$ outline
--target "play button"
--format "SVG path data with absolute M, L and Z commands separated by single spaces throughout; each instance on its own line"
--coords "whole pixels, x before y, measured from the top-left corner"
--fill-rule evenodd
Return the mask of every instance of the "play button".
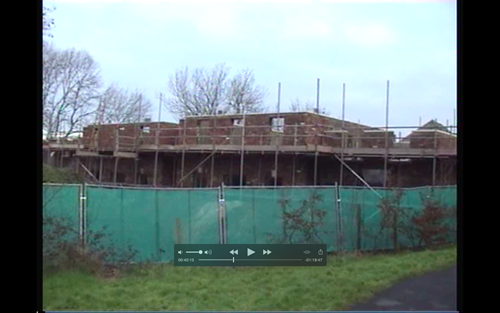
M 249 256 L 255 253 L 256 252 L 248 248 L 247 249 L 247 256 Z

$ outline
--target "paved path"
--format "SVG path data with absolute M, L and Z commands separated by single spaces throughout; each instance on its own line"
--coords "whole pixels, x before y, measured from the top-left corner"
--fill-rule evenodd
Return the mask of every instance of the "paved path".
M 366 302 L 352 306 L 349 310 L 358 311 L 396 311 L 400 310 L 405 311 L 417 310 L 426 311 L 457 311 L 457 269 L 456 265 L 445 270 L 428 273 L 418 277 L 405 280 L 400 282 L 376 295 L 371 299 Z

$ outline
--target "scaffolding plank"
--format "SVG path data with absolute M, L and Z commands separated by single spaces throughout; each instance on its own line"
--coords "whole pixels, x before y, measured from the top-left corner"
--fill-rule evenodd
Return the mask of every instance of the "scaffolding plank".
M 113 153 L 115 157 L 124 158 L 137 158 L 137 153 L 129 152 L 122 152 L 118 151 Z

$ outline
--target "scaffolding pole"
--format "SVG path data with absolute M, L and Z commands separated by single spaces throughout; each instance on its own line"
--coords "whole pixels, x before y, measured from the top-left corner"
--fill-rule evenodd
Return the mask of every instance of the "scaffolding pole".
M 154 169 L 153 186 L 156 187 L 157 185 L 157 170 L 158 166 L 159 150 L 159 146 L 160 124 L 161 115 L 162 99 L 162 93 L 160 93 L 159 98 L 159 105 L 158 118 L 156 136 L 155 140 L 156 145 L 155 156 Z
M 386 120 L 386 125 L 385 130 L 386 128 L 385 137 L 385 144 L 384 165 L 384 183 L 383 185 L 385 189 L 387 186 L 387 176 L 388 156 L 389 149 L 388 140 L 388 132 L 389 128 L 388 124 L 389 114 L 389 80 L 387 80 L 386 101 L 386 115 L 385 122 Z
M 239 186 L 242 187 L 243 185 L 243 181 L 244 161 L 244 154 L 245 134 L 245 123 L 246 125 L 245 116 L 245 109 L 243 105 L 242 109 L 243 113 L 243 126 L 241 140 L 241 147 L 240 166 L 240 177 Z
M 365 185 L 374 193 L 380 198 L 382 198 L 382 196 L 373 189 L 366 181 L 351 168 L 342 160 L 336 155 L 333 156 L 338 160 L 357 178 Z
M 137 184 L 138 168 L 138 158 L 137 156 L 134 160 L 134 184 Z
M 117 173 L 118 169 L 119 157 L 116 157 L 115 159 L 114 174 L 113 182 L 116 184 L 117 182 Z
M 187 119 L 185 115 L 184 117 L 184 121 L 183 138 L 183 147 L 182 151 L 181 170 L 181 178 L 184 177 L 185 156 L 186 140 L 185 142 L 186 133 L 186 129 Z M 184 183 L 182 179 L 181 182 L 181 187 L 183 187 Z
M 216 128 L 217 112 L 215 112 L 213 124 L 212 139 L 212 151 L 215 151 L 215 147 L 216 143 L 215 144 L 216 136 Z M 212 156 L 211 162 L 210 179 L 210 187 L 214 186 L 213 185 L 214 166 L 215 160 L 215 152 Z
M 210 180 L 210 187 L 214 186 L 213 185 L 213 180 L 214 168 L 215 158 L 215 154 L 212 155 L 211 163 Z
M 317 167 L 318 157 L 317 144 L 316 147 L 314 162 L 314 180 L 313 185 L 316 186 L 317 184 Z
M 314 169 L 314 184 L 312 185 L 316 186 L 317 184 L 317 177 L 318 149 L 318 140 L 317 133 L 319 130 L 317 125 L 316 124 L 315 137 L 315 150 Z M 318 77 L 317 82 L 316 102 L 316 113 L 319 114 L 319 107 L 320 87 L 320 80 Z
M 279 148 L 278 150 L 279 144 L 279 139 L 276 141 L 275 160 L 275 167 L 274 180 L 274 184 L 275 188 L 277 186 L 278 170 L 278 160 Z M 279 134 L 279 128 L 280 108 L 280 100 L 281 86 L 281 82 L 279 82 L 278 85 L 278 93 L 277 112 L 277 116 L 278 120 L 277 121 L 278 132 Z M 283 133 L 284 131 L 284 127 L 285 127 L 283 123 Z M 279 136 L 279 135 L 276 137 L 279 138 Z
M 294 153 L 292 163 L 293 161 L 292 166 L 292 186 L 295 186 L 295 179 L 296 167 L 296 163 L 297 153 Z
M 434 154 L 433 159 L 432 176 L 432 185 L 434 188 L 435 184 L 436 168 L 436 163 L 437 145 L 437 129 L 434 129 Z
M 317 78 L 317 87 L 316 104 L 316 110 L 317 112 L 315 113 L 319 114 L 320 113 L 319 108 L 319 104 L 320 88 L 320 80 L 321 79 Z
M 138 142 L 138 138 L 142 137 L 142 132 L 139 126 L 139 135 L 137 132 L 137 128 L 138 124 L 136 124 L 135 129 L 134 147 L 134 151 L 136 151 L 137 152 L 137 156 L 134 160 L 134 184 L 137 184 L 138 160 L 138 149 L 137 150 Z M 138 119 L 139 119 L 138 123 L 140 124 L 141 123 L 142 115 L 142 95 L 141 93 L 139 100 L 139 115 Z M 155 178 L 156 177 L 152 178 L 155 179 Z
M 454 109 L 453 118 L 453 127 L 454 131 L 452 132 L 455 134 L 457 133 L 456 122 L 456 109 Z
M 80 164 L 80 165 L 84 170 L 94 181 L 94 182 L 98 181 L 96 177 L 93 174 L 88 168 L 89 167 L 87 167 L 79 161 L 78 163 Z
M 258 174 L 258 181 L 260 185 L 264 185 L 262 183 L 261 174 L 262 160 L 263 154 L 261 154 L 259 159 Z
M 201 161 L 199 162 L 197 166 L 196 166 L 189 172 L 184 176 L 182 177 L 180 181 L 182 182 L 183 180 L 193 173 L 205 163 L 208 159 L 212 157 L 212 153 L 213 154 L 217 151 L 213 151 L 209 156 L 205 158 Z
M 172 169 L 173 167 L 172 174 L 172 185 L 174 188 L 177 184 L 176 183 L 176 175 L 177 155 L 174 155 L 173 158 L 173 162 Z
M 345 119 L 345 83 L 343 83 L 342 100 L 342 121 L 341 142 L 341 162 L 340 166 L 339 183 L 341 187 L 343 184 L 343 173 L 344 149 L 345 141 L 344 137 Z
M 233 164 L 233 158 L 232 154 L 229 154 L 230 159 L 229 174 L 229 178 L 228 185 L 231 186 L 233 185 L 233 174 L 232 176 L 233 170 L 232 172 Z
M 100 156 L 99 174 L 99 182 L 102 182 L 103 172 L 103 158 L 104 157 Z

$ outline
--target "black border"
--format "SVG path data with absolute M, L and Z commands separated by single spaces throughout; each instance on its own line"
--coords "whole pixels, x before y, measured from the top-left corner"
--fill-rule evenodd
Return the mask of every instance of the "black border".
M 458 123 L 457 134 L 457 176 L 457 197 L 458 195 L 457 208 L 457 311 L 464 312 L 463 297 L 463 288 L 464 284 L 463 267 L 463 241 L 464 201 L 463 197 L 464 177 L 463 165 L 464 163 L 464 152 L 463 143 L 464 139 L 463 124 L 464 115 L 463 98 L 463 16 L 463 1 L 457 1 L 457 119 Z
M 464 173 L 463 169 L 464 159 L 464 150 L 463 146 L 464 136 L 463 122 L 464 118 L 463 95 L 463 27 L 463 1 L 457 0 L 457 127 L 457 139 L 458 143 L 457 150 L 457 197 L 458 195 L 457 227 L 457 311 L 464 312 L 463 295 L 464 278 L 463 273 L 463 222 L 464 218 L 463 214 L 464 200 L 463 195 Z M 42 203 L 42 135 L 42 105 L 41 101 L 42 89 L 42 49 L 43 45 L 42 18 L 43 5 L 42 1 L 37 1 L 36 20 L 36 29 L 37 61 L 36 68 L 37 72 L 36 77 L 36 112 L 37 116 L 35 124 L 36 128 L 35 132 L 37 136 L 37 169 L 36 173 L 37 183 L 36 197 L 37 205 L 37 222 L 36 226 L 37 234 L 37 284 L 36 311 L 40 312 L 44 312 L 42 302 L 43 296 L 42 292 L 43 288 L 42 255 L 42 213 L 40 204 Z
M 42 304 L 42 289 L 43 285 L 42 260 L 42 211 L 41 207 L 42 199 L 42 163 L 42 122 L 43 118 L 42 111 L 42 51 L 43 36 L 42 32 L 43 26 L 43 5 L 42 1 L 37 1 L 36 20 L 36 28 L 37 60 L 36 68 L 37 72 L 36 95 L 36 111 L 37 116 L 35 125 L 36 129 L 35 133 L 37 136 L 37 160 L 38 164 L 36 173 L 37 181 L 36 199 L 37 203 L 37 208 L 36 212 L 37 216 L 37 226 L 36 224 L 37 234 L 36 236 L 37 240 L 37 286 L 36 309 L 38 312 L 43 311 Z

